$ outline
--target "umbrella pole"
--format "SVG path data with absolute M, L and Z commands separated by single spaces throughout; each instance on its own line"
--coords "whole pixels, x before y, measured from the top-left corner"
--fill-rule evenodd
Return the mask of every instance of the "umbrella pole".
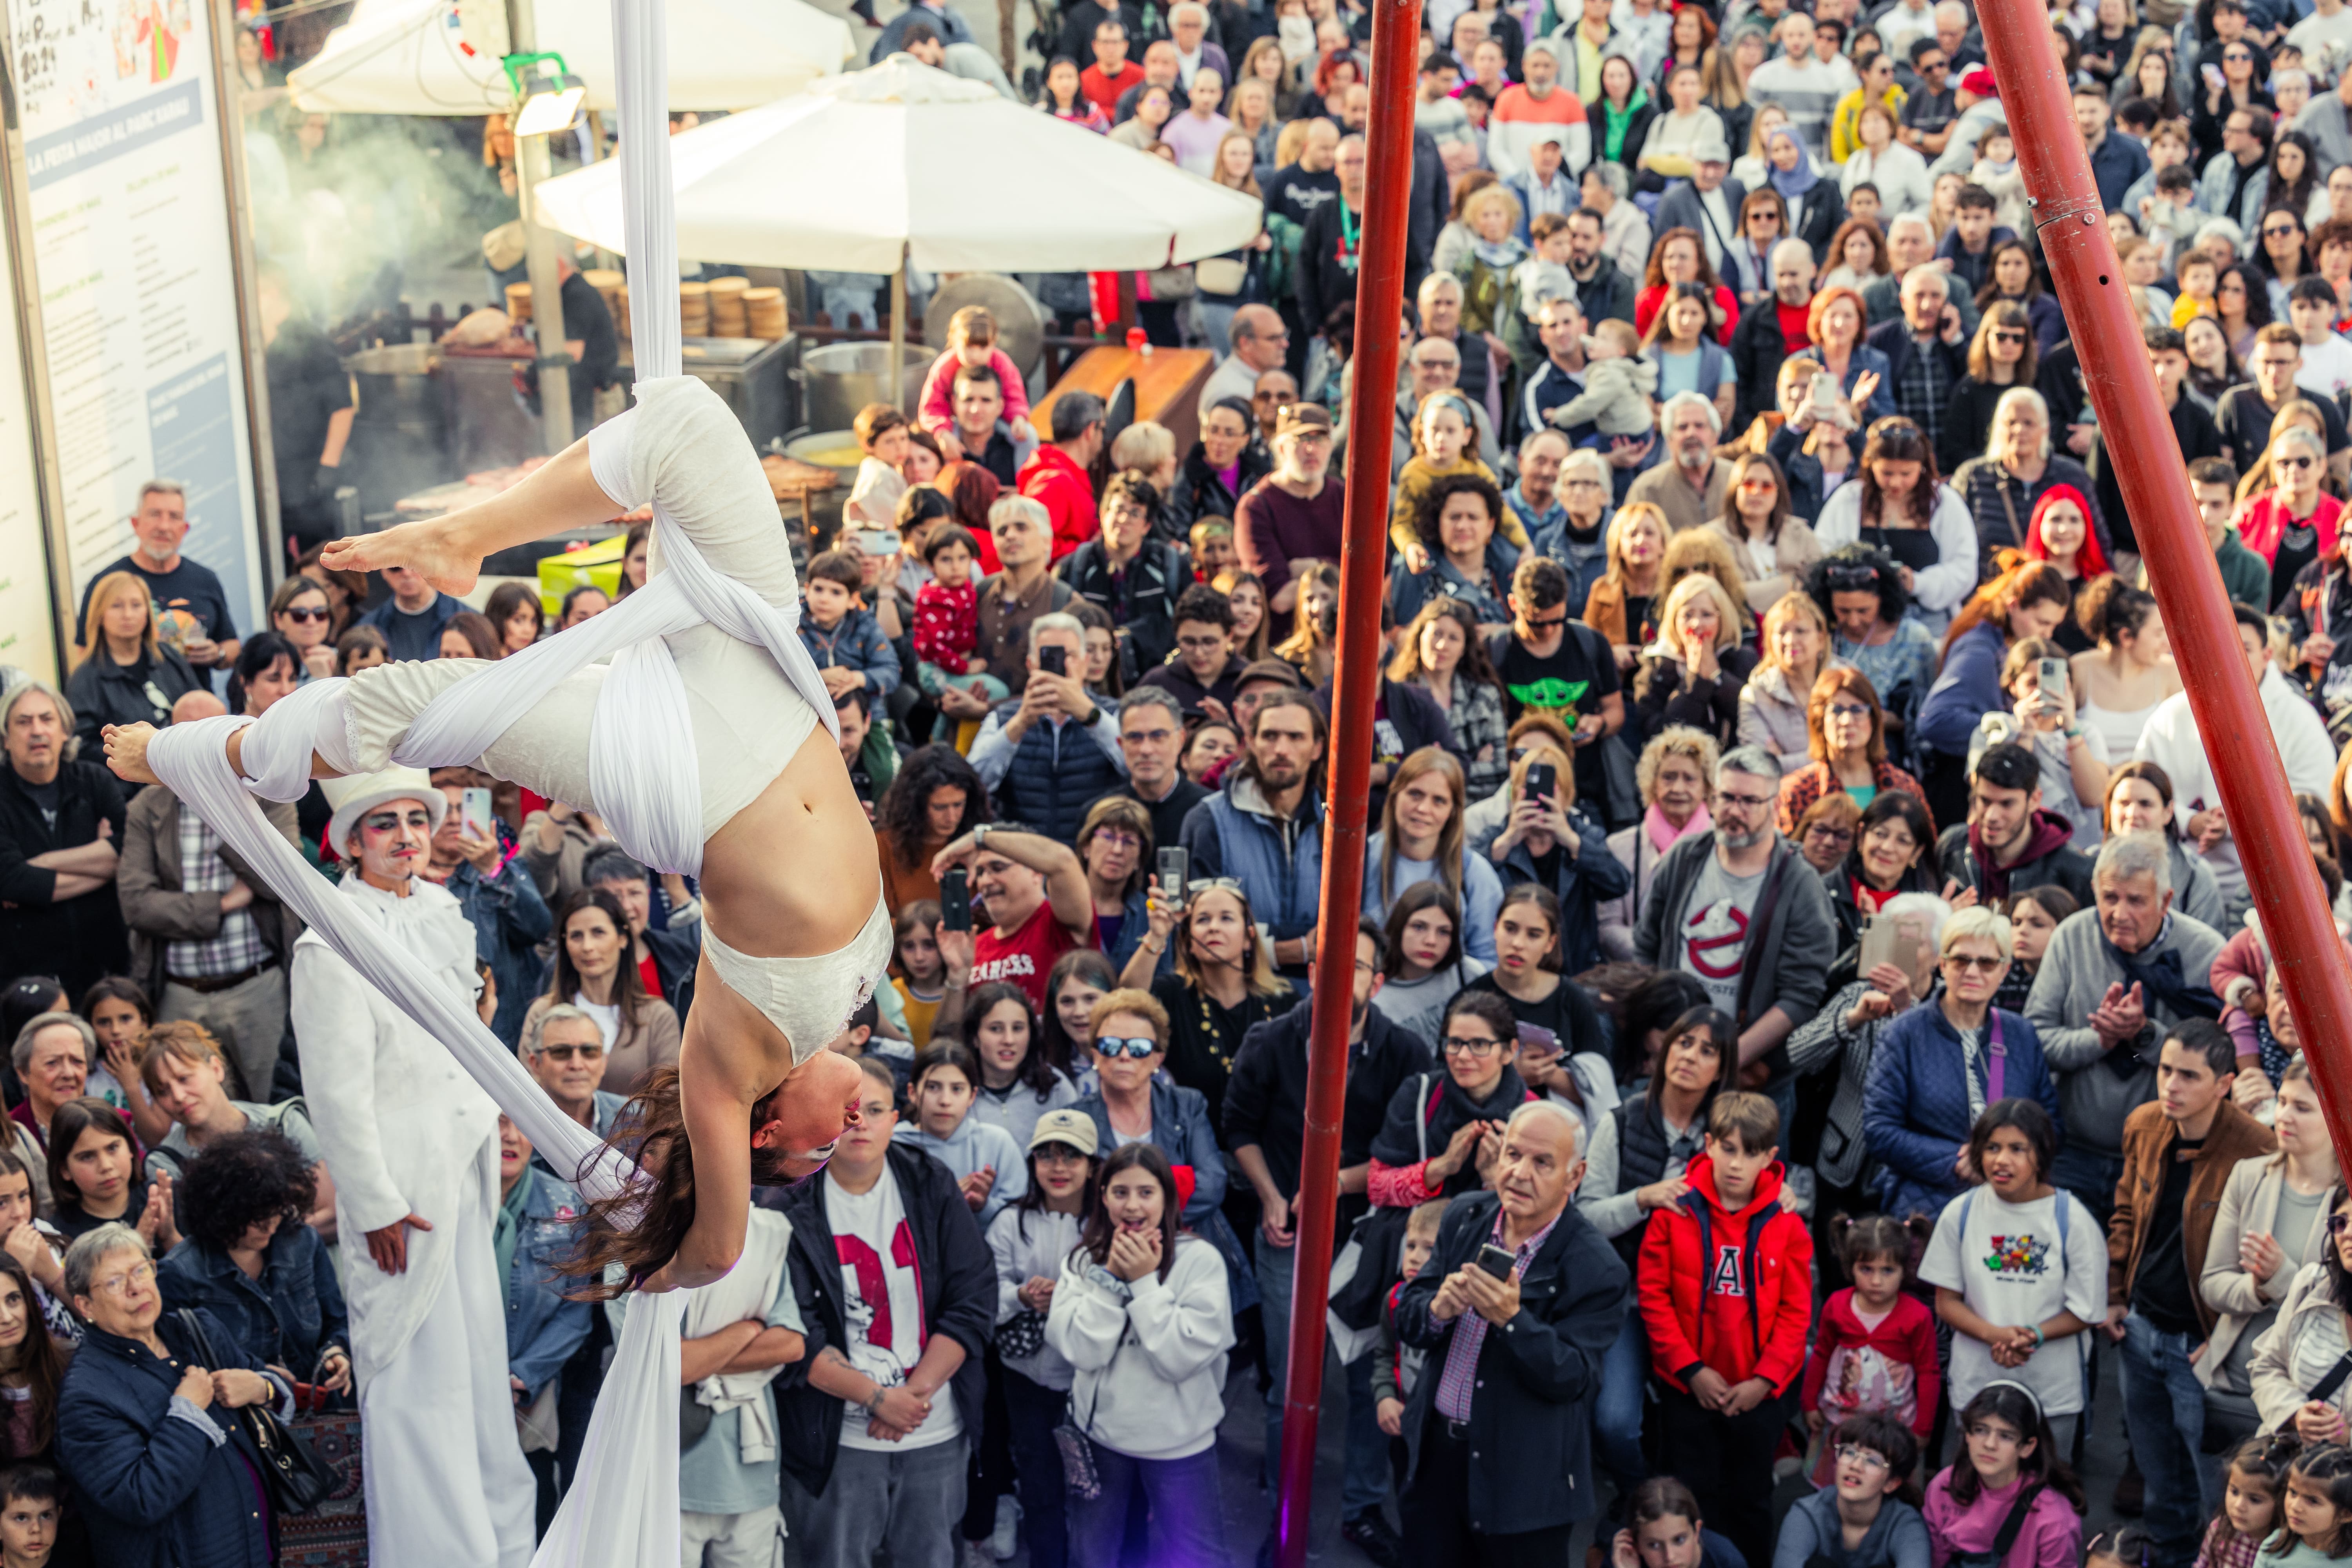
M 903 369 L 907 308 L 906 290 L 907 251 L 903 245 L 899 264 L 891 279 L 891 320 L 888 363 L 889 404 L 904 412 Z

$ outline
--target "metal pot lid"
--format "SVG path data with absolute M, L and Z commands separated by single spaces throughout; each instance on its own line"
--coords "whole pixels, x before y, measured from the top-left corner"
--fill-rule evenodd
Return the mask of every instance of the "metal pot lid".
M 1001 274 L 971 272 L 941 284 L 924 312 L 924 340 L 934 352 L 944 351 L 950 320 L 957 310 L 974 304 L 990 310 L 998 326 L 999 346 L 1025 374 L 1034 370 L 1041 360 L 1047 319 L 1036 298 L 1017 280 Z

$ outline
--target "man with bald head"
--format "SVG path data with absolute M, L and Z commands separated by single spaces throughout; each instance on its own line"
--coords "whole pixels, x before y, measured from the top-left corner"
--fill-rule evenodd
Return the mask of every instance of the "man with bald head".
M 1815 279 L 1815 263 L 1810 247 L 1801 240 L 1783 239 L 1769 255 L 1774 309 L 1745 309 L 1728 346 L 1738 379 L 1737 403 L 1731 429 L 1744 432 L 1759 413 L 1773 407 L 1773 391 L 1781 361 L 1811 347 L 1808 327 Z
M 1900 289 L 1901 318 L 1870 330 L 1866 341 L 1888 357 L 1891 368 L 1888 379 L 1899 412 L 1918 425 L 1931 445 L 1937 441 L 1959 379 L 1967 373 L 1967 338 L 1948 274 L 1936 265 L 1916 266 L 1905 275 Z
M 288 1016 L 287 954 L 304 927 L 268 885 L 164 784 L 142 788 L 129 804 L 116 879 L 129 935 L 131 975 L 158 1004 L 158 1020 L 188 1019 L 203 1024 L 218 1043 L 239 1081 L 229 1086 L 233 1097 L 268 1104 L 278 1098 L 271 1085 Z M 226 713 L 225 704 L 210 692 L 189 692 L 173 704 L 170 717 L 175 725 Z M 295 805 L 264 802 L 265 815 L 289 843 L 299 844 Z
M 1362 134 L 1352 132 L 1340 137 L 1336 148 L 1337 199 L 1322 204 L 1307 217 L 1301 247 L 1297 288 L 1298 309 L 1309 332 L 1319 336 L 1331 313 L 1342 302 L 1354 300 L 1358 261 L 1367 192 L 1367 146 Z
M 1484 1137 L 1478 1157 L 1492 1163 L 1489 1188 L 1456 1196 L 1445 1210 L 1434 1250 L 1414 1278 L 1405 1282 L 1393 1316 L 1399 1342 L 1423 1352 L 1423 1363 L 1400 1425 L 1409 1455 L 1402 1496 L 1407 1561 L 1418 1563 L 1561 1561 L 1575 1524 L 1592 1514 L 1591 1413 L 1603 1358 L 1624 1325 L 1632 1285 L 1624 1262 L 1571 1203 L 1584 1173 L 1584 1125 L 1574 1113 L 1549 1099 L 1528 1100 Z M 1467 1008 L 1448 1017 L 1448 1033 L 1500 1039 L 1506 1060 L 1515 1054 L 1514 1022 L 1506 1007 L 1492 1017 Z M 1510 1271 L 1499 1279 L 1481 1264 L 1489 1247 L 1509 1255 Z

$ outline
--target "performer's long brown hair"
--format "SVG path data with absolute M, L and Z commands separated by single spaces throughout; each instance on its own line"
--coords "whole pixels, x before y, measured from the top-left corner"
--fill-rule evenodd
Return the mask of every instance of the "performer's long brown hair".
M 571 1299 L 598 1301 L 619 1298 L 673 1258 L 693 1222 L 697 1205 L 692 1151 L 683 1119 L 676 1066 L 658 1068 L 620 1112 L 603 1148 L 634 1162 L 646 1179 L 613 1196 L 589 1202 L 578 1247 L 561 1272 L 583 1282 Z M 755 1185 L 781 1185 L 790 1180 L 782 1169 L 782 1152 L 753 1149 L 751 1180 Z M 749 1125 L 757 1127 L 769 1120 L 780 1084 L 753 1106 Z

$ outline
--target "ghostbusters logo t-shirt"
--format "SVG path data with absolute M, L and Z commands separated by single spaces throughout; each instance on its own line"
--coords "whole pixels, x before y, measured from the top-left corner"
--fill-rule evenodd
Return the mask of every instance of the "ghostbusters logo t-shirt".
M 1750 921 L 1766 873 L 1737 878 L 1724 871 L 1719 856 L 1709 855 L 1677 924 L 1675 961 L 1679 968 L 1696 978 L 1708 993 L 1710 1005 L 1737 1016 L 1741 967 L 1746 956 Z

